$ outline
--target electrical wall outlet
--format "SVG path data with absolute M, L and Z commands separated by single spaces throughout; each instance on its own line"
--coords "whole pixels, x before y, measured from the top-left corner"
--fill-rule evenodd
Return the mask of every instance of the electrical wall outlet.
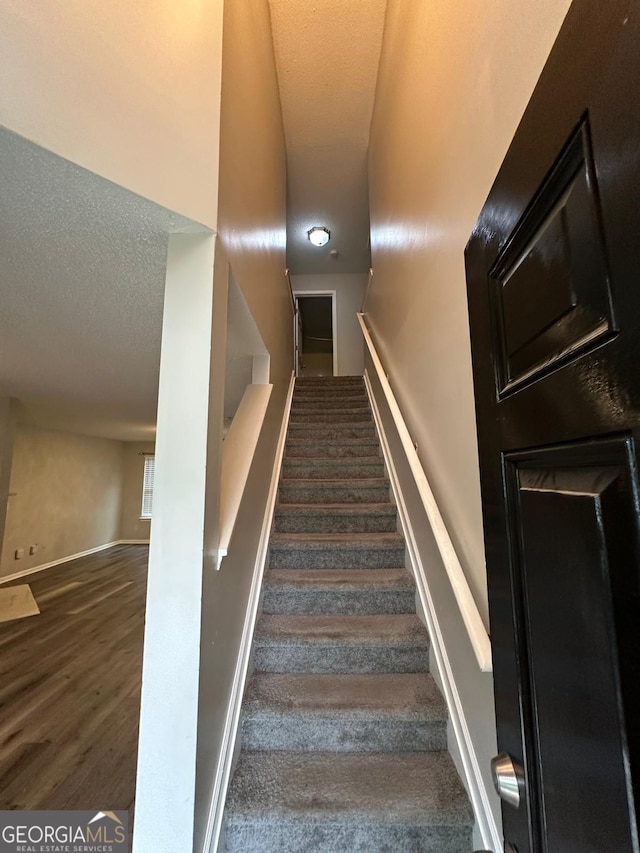
M 15 550 L 15 554 L 14 556 L 16 560 L 22 559 L 24 556 L 24 548 L 19 548 Z
M 29 555 L 35 555 L 37 551 L 38 547 L 37 544 L 36 544 L 29 546 Z

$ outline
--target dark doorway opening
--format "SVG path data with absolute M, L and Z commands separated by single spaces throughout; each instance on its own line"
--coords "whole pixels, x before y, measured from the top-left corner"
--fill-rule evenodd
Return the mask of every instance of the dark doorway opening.
M 298 376 L 334 376 L 334 340 L 333 317 L 333 297 L 329 295 L 325 296 L 310 295 L 312 296 L 298 296 L 297 301 L 299 313 L 299 328 L 298 335 L 300 352 L 298 370 Z

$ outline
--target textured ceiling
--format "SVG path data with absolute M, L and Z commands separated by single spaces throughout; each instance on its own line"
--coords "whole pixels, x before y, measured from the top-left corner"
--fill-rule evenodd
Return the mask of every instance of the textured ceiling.
M 202 229 L 199 225 L 111 183 L 0 127 L 0 297 L 0 394 L 19 398 L 21 418 L 40 425 L 127 440 L 147 438 L 154 435 L 167 234 Z M 301 5 L 300 0 L 269 0 L 286 138 L 288 170 L 288 263 L 293 273 L 364 272 L 370 266 L 367 170 L 367 147 L 387 0 L 329 0 Z M 320 249 L 310 246 L 305 232 L 313 225 L 327 225 L 333 234 L 329 245 Z M 248 357 L 238 355 L 236 367 L 244 374 L 248 371 Z
M 328 0 L 302 3 L 298 0 L 269 0 L 287 149 L 288 181 L 287 261 L 292 273 L 366 272 L 370 265 L 367 160 L 369 133 L 387 0 Z M 331 240 L 325 248 L 312 247 L 305 234 L 312 225 L 325 225 L 331 230 Z M 336 259 L 330 256 L 331 249 L 339 251 Z
M 199 225 L 117 186 L 49 152 L 0 127 L 0 295 L 0 395 L 18 397 L 23 418 L 42 425 L 126 440 L 153 436 L 156 409 L 167 233 L 203 229 Z

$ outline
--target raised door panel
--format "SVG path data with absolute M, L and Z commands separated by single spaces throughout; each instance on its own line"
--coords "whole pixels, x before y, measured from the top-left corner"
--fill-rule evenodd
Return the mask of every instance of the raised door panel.
M 632 439 L 623 438 L 506 456 L 509 525 L 514 551 L 512 559 L 514 602 L 528 674 L 525 687 L 529 737 L 526 760 L 529 778 L 537 780 L 530 787 L 530 809 L 539 814 L 542 831 L 539 843 L 546 853 L 598 853 L 605 850 L 634 853 L 635 809 L 631 770 L 638 760 L 634 721 L 638 718 L 638 698 L 628 660 L 620 667 L 619 646 L 636 645 L 635 629 L 627 622 L 616 620 L 616 613 L 628 608 L 630 601 L 638 608 L 638 527 L 635 514 L 638 492 Z
M 596 345 L 616 331 L 603 236 L 600 218 L 597 182 L 591 153 L 588 121 L 586 117 L 566 142 L 524 215 L 508 238 L 505 246 L 489 274 L 497 374 L 496 381 L 499 395 L 503 396 L 527 382 L 533 381 L 560 363 Z

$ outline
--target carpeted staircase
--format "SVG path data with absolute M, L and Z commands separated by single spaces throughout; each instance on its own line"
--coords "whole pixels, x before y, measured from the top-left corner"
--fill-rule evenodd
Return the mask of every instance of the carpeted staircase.
M 405 552 L 362 377 L 296 380 L 261 612 L 254 637 L 253 668 L 242 710 L 242 748 L 228 794 L 222 850 L 232 853 L 376 853 L 470 853 L 473 814 L 446 747 L 447 707 L 429 673 L 429 636 L 415 612 L 414 582 L 405 567 Z

